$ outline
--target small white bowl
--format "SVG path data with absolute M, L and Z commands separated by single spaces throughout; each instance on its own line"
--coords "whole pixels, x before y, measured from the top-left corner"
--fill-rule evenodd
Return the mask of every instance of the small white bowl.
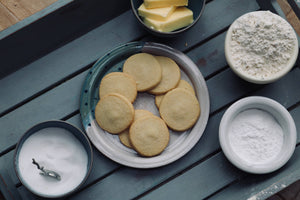
M 283 18 L 278 15 L 272 13 L 273 16 L 274 17 L 281 20 L 283 22 L 287 23 L 287 27 L 288 26 L 293 30 L 292 32 L 294 39 L 295 37 L 294 49 L 289 60 L 286 64 L 286 66 L 276 73 L 266 78 L 259 78 L 251 75 L 246 72 L 236 68 L 238 66 L 234 66 L 234 62 L 231 53 L 230 48 L 231 50 L 232 34 L 233 28 L 238 22 L 238 20 L 248 15 L 258 15 L 265 12 L 266 13 L 270 13 L 272 12 L 266 11 L 253 11 L 255 12 L 250 12 L 243 15 L 238 18 L 232 23 L 227 32 L 225 40 L 225 56 L 228 64 L 235 74 L 239 76 L 241 78 L 249 82 L 259 84 L 265 84 L 273 82 L 281 78 L 289 72 L 293 67 L 294 66 L 298 56 L 299 48 L 297 37 L 297 36 L 291 25 Z
M 288 111 L 279 103 L 269 98 L 256 96 L 244 98 L 236 102 L 229 107 L 224 114 L 221 120 L 219 128 L 219 139 L 221 147 L 225 155 L 231 163 L 240 169 L 247 172 L 255 174 L 260 174 L 269 173 L 274 171 L 280 168 L 289 160 L 293 153 L 295 149 L 297 136 L 296 127 L 293 119 Z M 283 131 L 283 143 L 282 147 L 280 151 L 275 158 L 269 160 L 265 162 L 259 163 L 250 163 L 241 157 L 238 153 L 233 150 L 229 137 L 229 129 L 232 122 L 239 113 L 249 109 L 259 109 L 268 113 L 273 116 L 278 123 L 281 127 Z
M 14 166 L 16 174 L 21 183 L 30 191 L 34 194 L 40 197 L 49 199 L 52 198 L 64 198 L 78 190 L 86 181 L 92 169 L 93 159 L 93 150 L 88 138 L 80 129 L 67 122 L 59 120 L 50 120 L 35 125 L 25 132 L 18 142 L 16 148 L 14 156 Z M 61 178 L 59 181 L 49 177 L 44 177 L 40 175 L 37 166 L 32 164 L 31 155 L 36 155 L 41 154 L 44 156 L 44 160 L 36 160 L 43 166 L 43 162 L 47 161 L 47 164 L 53 167 L 53 162 L 58 161 L 62 163 L 66 166 L 65 164 L 71 162 L 69 159 L 73 157 L 69 156 L 75 153 L 77 158 L 82 155 L 79 149 L 85 150 L 87 158 L 86 171 L 81 172 L 76 165 L 77 161 L 71 160 L 75 167 L 73 169 L 67 168 L 58 168 Z M 75 143 L 78 147 L 75 152 L 74 150 L 70 151 L 68 148 L 70 145 L 60 143 L 58 140 L 49 140 L 49 137 L 42 142 L 46 143 L 41 147 L 26 145 L 26 142 L 40 131 L 46 130 L 48 128 L 57 128 L 54 130 L 62 130 L 64 137 L 74 139 Z M 37 180 L 47 180 L 49 184 L 49 187 L 57 186 L 58 192 L 49 192 L 51 188 L 43 187 L 39 187 L 33 180 L 40 176 L 42 178 Z M 54 155 L 54 154 L 49 153 L 49 147 L 52 143 L 58 150 L 59 154 Z M 30 157 L 28 160 L 28 165 L 20 164 L 20 156 Z M 70 181 L 73 176 L 76 176 L 81 173 L 81 179 L 74 182 L 70 185 Z M 54 131 L 48 131 L 43 133 L 43 136 L 58 136 Z M 25 144 L 27 153 L 22 155 L 22 149 Z M 31 173 L 33 177 L 30 177 L 26 174 Z M 49 170 L 53 170 L 50 166 Z M 41 181 L 44 185 L 45 182 Z M 47 169 L 47 165 L 44 167 Z M 34 170 L 36 173 L 32 173 Z M 24 173 L 26 176 L 24 179 Z M 27 150 L 31 147 L 29 151 Z M 76 171 L 76 174 L 73 172 Z

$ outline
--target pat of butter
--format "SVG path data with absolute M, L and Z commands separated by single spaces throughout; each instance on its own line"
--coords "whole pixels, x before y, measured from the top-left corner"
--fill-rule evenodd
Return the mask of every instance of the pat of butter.
M 144 4 L 140 4 L 142 5 L 138 8 L 138 12 L 141 17 L 146 17 L 151 19 L 160 20 L 165 20 L 175 11 L 176 7 L 177 6 L 170 6 L 166 7 L 158 8 L 147 9 Z
M 144 23 L 148 26 L 162 32 L 170 32 L 184 27 L 187 26 L 193 22 L 193 12 L 189 9 L 185 7 L 178 7 L 165 21 L 156 20 L 148 18 L 144 18 Z
M 144 0 L 145 7 L 148 8 L 156 8 L 160 7 L 175 6 L 187 6 L 188 4 L 188 0 Z

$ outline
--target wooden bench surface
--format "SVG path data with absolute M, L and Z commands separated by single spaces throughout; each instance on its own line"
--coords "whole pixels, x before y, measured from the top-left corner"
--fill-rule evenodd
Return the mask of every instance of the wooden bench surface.
M 298 145 L 300 141 L 299 131 L 296 150 L 289 162 L 282 168 L 270 174 L 256 175 L 246 173 L 236 168 L 227 160 L 222 151 L 218 139 L 218 129 L 221 118 L 227 108 L 233 103 L 241 98 L 255 95 L 268 97 L 277 101 L 287 108 L 296 122 L 297 130 L 300 130 L 300 63 L 299 58 L 294 68 L 283 78 L 273 83 L 265 85 L 257 85 L 246 82 L 236 76 L 229 68 L 225 59 L 224 50 L 224 40 L 228 28 L 235 19 L 245 13 L 252 11 L 269 9 L 273 12 L 279 12 L 277 7 L 268 1 L 228 0 L 215 0 L 207 2 L 203 15 L 195 26 L 187 32 L 175 38 L 160 38 L 150 35 L 138 25 L 131 11 L 127 11 L 85 34 L 53 51 L 18 70 L 0 79 L 0 182 L 0 189 L 6 199 L 40 199 L 31 193 L 21 184 L 16 176 L 13 166 L 13 158 L 16 144 L 22 134 L 32 126 L 40 122 L 52 119 L 59 119 L 68 121 L 82 129 L 79 110 L 79 102 L 82 85 L 89 70 L 96 60 L 110 50 L 122 44 L 133 41 L 152 41 L 166 44 L 183 52 L 191 58 L 199 68 L 205 79 L 208 87 L 211 103 L 209 120 L 203 136 L 191 151 L 177 161 L 162 167 L 151 169 L 137 169 L 123 166 L 109 159 L 94 148 L 94 162 L 91 174 L 79 191 L 71 195 L 69 199 L 183 199 L 229 199 L 233 200 L 250 199 L 264 199 L 281 190 L 300 178 L 300 149 Z

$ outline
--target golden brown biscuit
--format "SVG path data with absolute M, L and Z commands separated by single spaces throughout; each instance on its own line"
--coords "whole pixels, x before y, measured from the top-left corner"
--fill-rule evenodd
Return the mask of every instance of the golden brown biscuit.
M 169 131 L 165 123 L 162 119 L 158 117 L 153 115 L 154 116 L 146 116 L 134 121 L 129 130 L 129 136 L 131 143 L 134 148 L 140 155 L 148 157 L 157 155 L 161 153 L 167 146 L 169 142 Z
M 175 88 L 178 84 L 180 80 L 180 69 L 176 63 L 171 59 L 167 57 L 163 56 L 155 56 L 155 57 L 159 63 L 162 69 L 162 78 L 160 82 L 157 86 L 150 90 L 148 92 L 152 94 L 156 94 L 156 95 L 165 93 L 170 90 Z
M 185 89 L 190 92 L 194 95 L 195 95 L 195 92 L 192 86 L 186 81 L 181 79 L 176 87 L 177 88 L 181 88 Z M 157 107 L 158 109 L 159 107 L 159 106 L 164 96 L 164 94 L 160 94 L 162 95 L 156 95 L 155 98 L 155 104 Z
M 117 134 L 123 131 L 130 126 L 134 118 L 134 109 L 132 103 L 125 97 L 117 93 L 112 93 L 108 94 L 102 98 L 100 100 L 97 104 L 95 110 L 95 118 L 100 127 L 108 132 L 113 134 Z
M 159 111 L 162 118 L 170 128 L 176 131 L 182 131 L 186 130 L 190 128 L 195 124 L 199 117 L 200 113 L 200 106 L 196 96 L 192 94 L 186 90 L 181 88 L 175 88 L 167 93 L 162 100 L 159 107 Z
M 133 103 L 137 95 L 137 88 L 135 80 L 131 75 L 121 72 L 112 72 L 103 77 L 100 84 L 99 89 L 99 94 L 100 98 L 101 98 L 110 93 L 118 93 L 124 96 L 129 99 L 129 101 Z
M 127 73 L 133 76 L 136 81 L 137 86 L 137 90 L 142 92 L 153 88 L 157 85 L 158 85 L 161 80 L 162 76 L 162 70 L 160 65 L 154 56 L 150 54 L 146 53 L 139 53 L 131 56 L 126 60 L 123 66 L 123 72 Z
M 129 129 L 127 129 L 125 130 L 118 135 L 121 142 L 123 144 L 127 147 L 129 148 L 133 148 L 130 141 L 129 136 Z M 138 110 L 135 110 L 134 120 L 132 121 L 136 121 L 136 120 L 141 118 L 145 116 L 149 116 L 153 115 L 151 111 L 140 109 L 136 109 Z

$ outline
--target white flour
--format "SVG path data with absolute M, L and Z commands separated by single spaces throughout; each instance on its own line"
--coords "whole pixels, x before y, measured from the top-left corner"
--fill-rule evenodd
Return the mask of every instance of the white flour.
M 63 194 L 72 190 L 83 180 L 87 171 L 87 153 L 82 144 L 78 141 L 76 137 L 66 130 L 61 128 L 44 128 L 30 136 L 23 144 L 19 154 L 19 165 L 20 173 L 23 179 L 31 189 L 37 193 L 46 195 L 55 196 Z M 60 181 L 40 175 L 40 170 L 38 170 L 36 166 L 32 164 L 32 158 L 34 158 L 40 165 L 45 167 L 45 169 L 52 170 L 58 173 L 61 177 Z
M 232 26 L 232 33 L 230 45 L 230 53 L 233 59 L 233 64 L 236 69 L 245 72 L 251 76 L 262 79 L 267 78 L 275 74 L 285 67 L 285 65 L 289 60 L 296 45 L 297 39 L 293 29 L 283 18 L 268 11 L 258 11 L 256 12 L 249 13 L 239 18 Z
M 248 109 L 238 114 L 233 121 L 229 128 L 229 138 L 231 146 L 233 150 L 241 159 L 245 161 L 249 164 L 261 164 L 273 159 L 277 155 L 278 155 L 283 145 L 283 131 L 281 127 L 278 123 L 273 116 L 266 112 L 259 109 Z

